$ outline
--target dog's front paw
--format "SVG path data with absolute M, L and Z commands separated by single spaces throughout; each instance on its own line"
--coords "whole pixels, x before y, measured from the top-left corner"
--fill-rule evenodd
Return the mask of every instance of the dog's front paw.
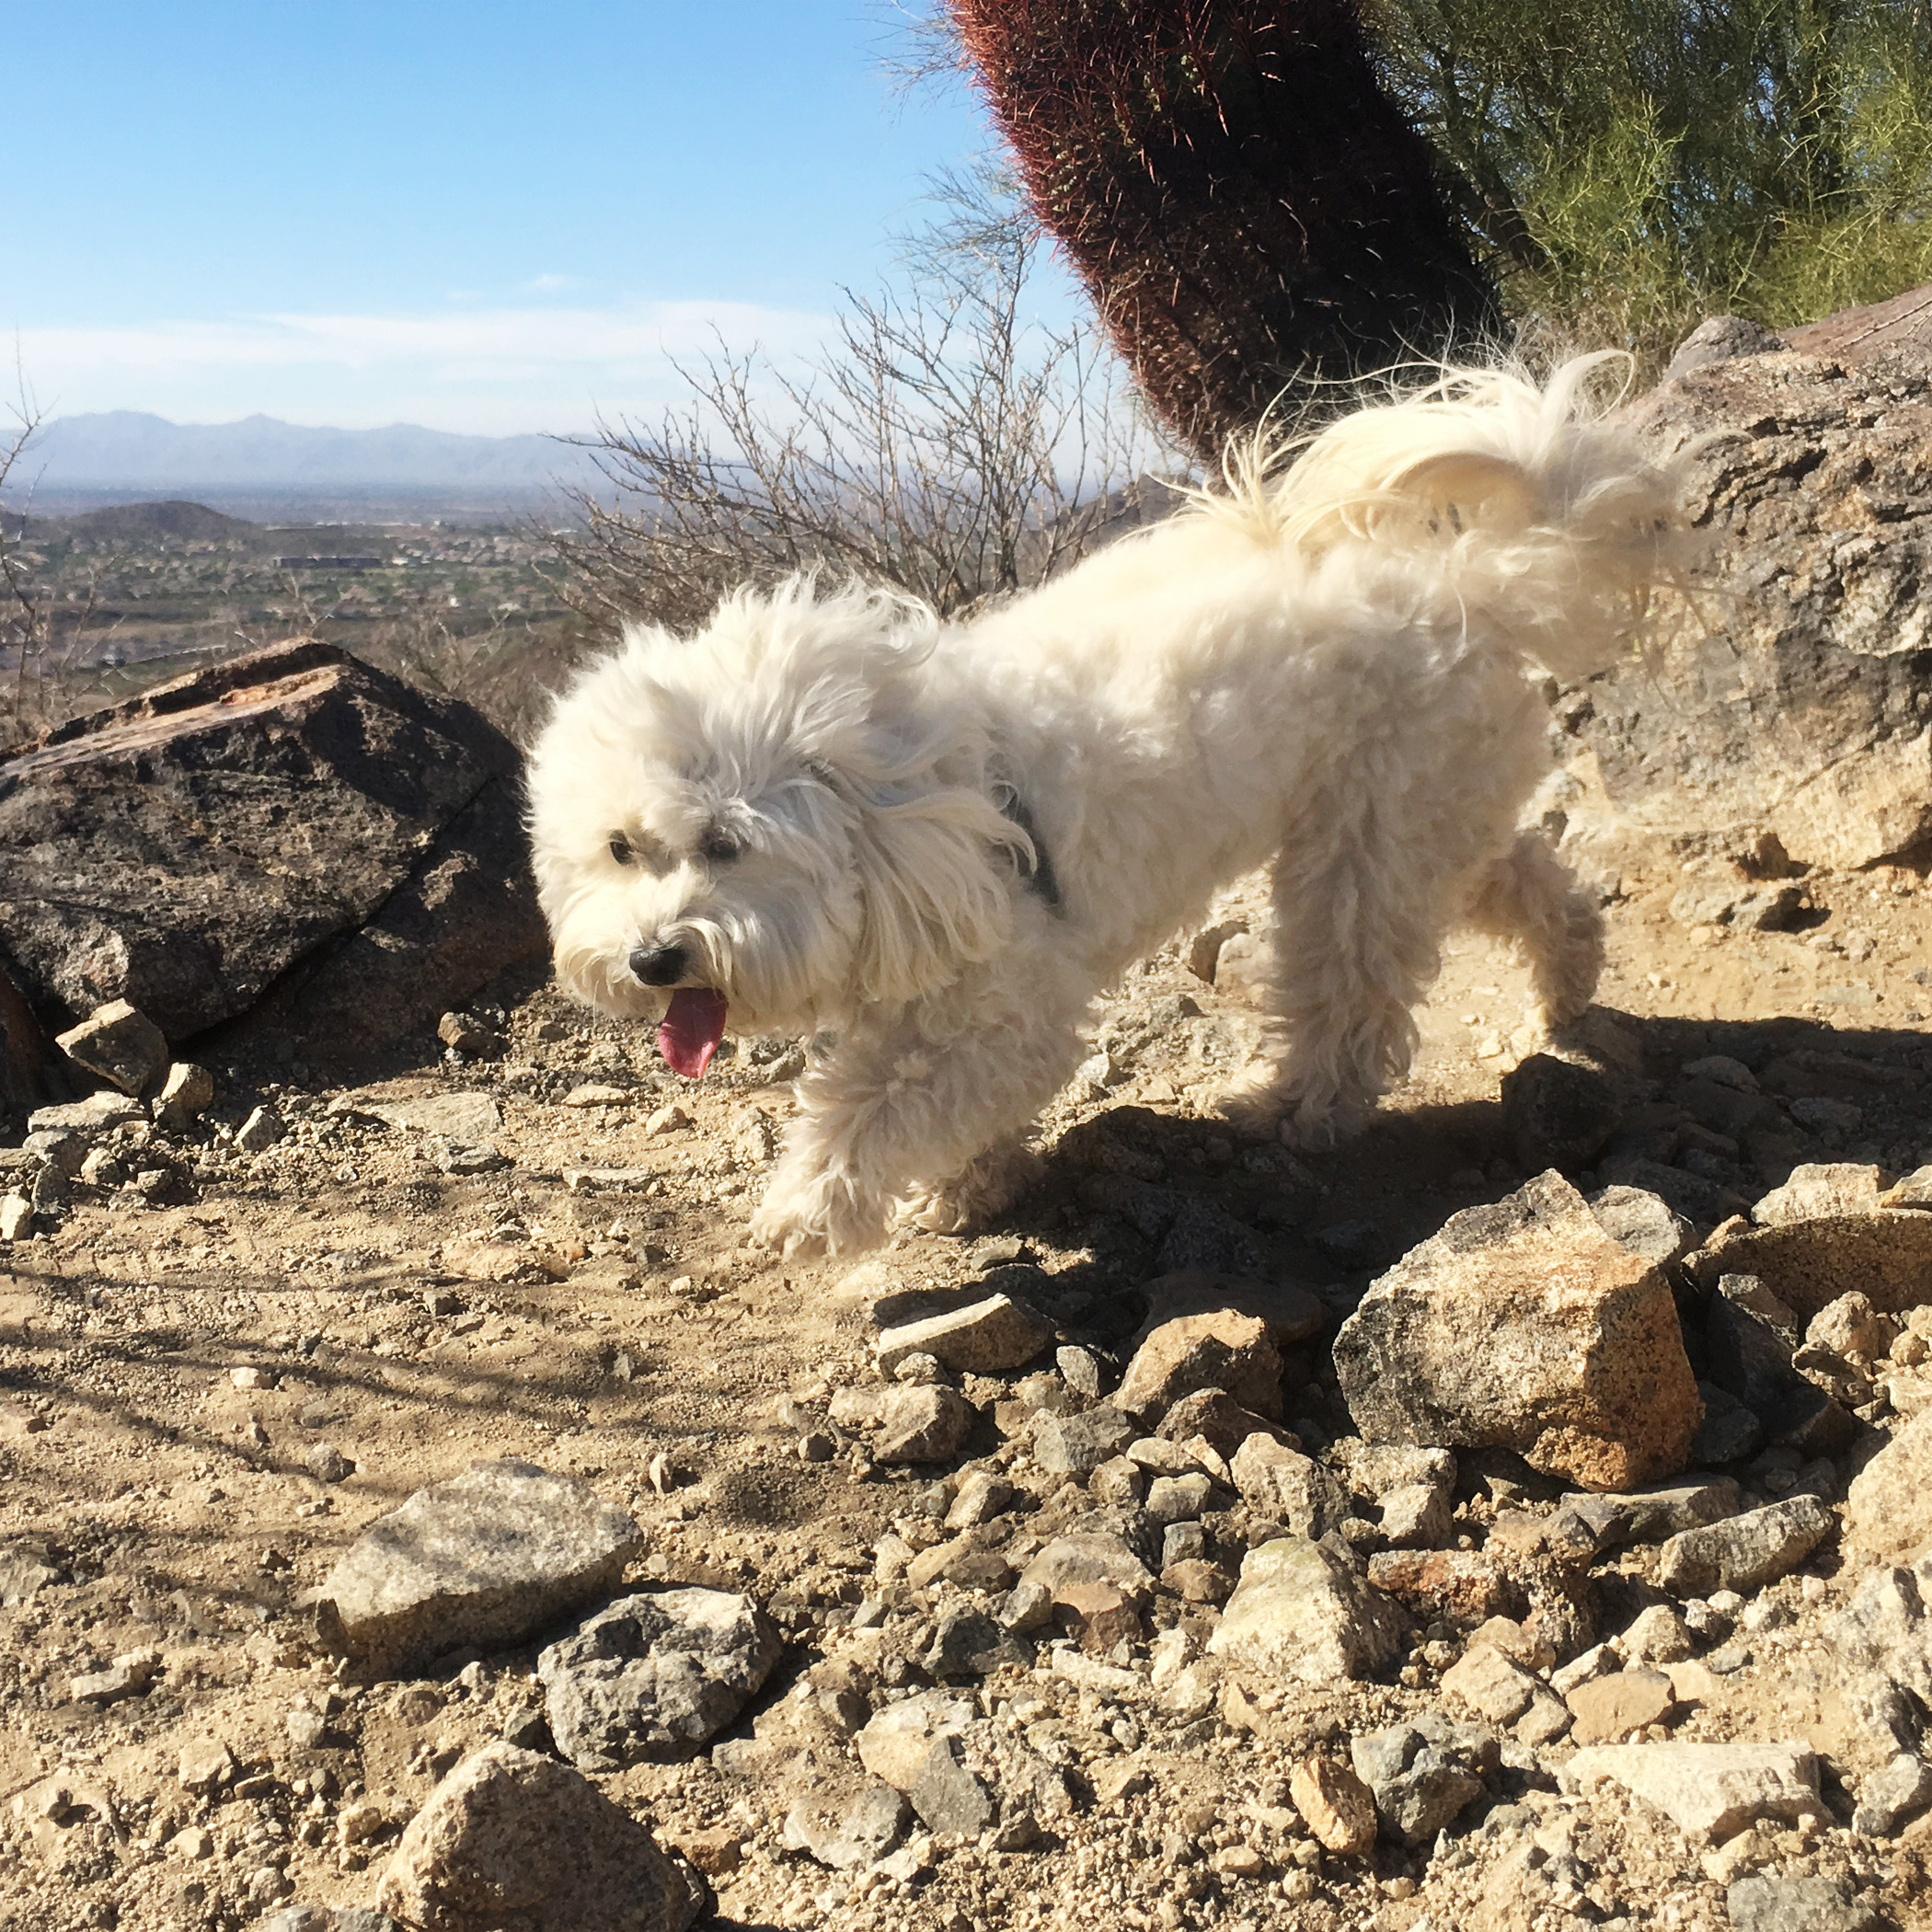
M 824 1240 L 796 1210 L 766 1201 L 753 1215 L 748 1231 L 751 1241 L 788 1259 L 814 1258 L 824 1251 Z
M 1284 1145 L 1312 1153 L 1328 1150 L 1363 1132 L 1375 1113 L 1374 1099 L 1340 1099 L 1310 1094 L 1295 1101 L 1291 1098 L 1278 1129 L 1278 1137 Z
M 886 1236 L 893 1204 L 886 1198 L 857 1188 L 846 1179 L 823 1172 L 794 1176 L 781 1168 L 774 1177 L 749 1228 L 752 1239 L 790 1259 L 853 1252 L 877 1246 Z
M 1293 1102 L 1284 1087 L 1282 1067 L 1275 1062 L 1261 1060 L 1250 1064 L 1206 1100 L 1204 1111 L 1245 1135 L 1260 1139 L 1273 1136 Z
M 1533 977 L 1539 1018 L 1550 1030 L 1574 1024 L 1590 1010 L 1604 964 L 1605 946 L 1601 915 L 1593 906 L 1577 908 L 1566 924 L 1560 940 L 1536 960 Z
M 987 1151 L 947 1184 L 919 1190 L 908 1200 L 901 1213 L 901 1223 L 940 1234 L 959 1234 L 997 1214 L 1025 1192 L 1041 1166 L 1036 1152 L 1021 1144 Z
M 1546 997 L 1531 1009 L 1528 1017 L 1532 1024 L 1539 1027 L 1546 1036 L 1554 1035 L 1581 1020 L 1592 1009 L 1598 973 L 1592 970 L 1580 972 L 1567 983 L 1558 983 L 1548 989 Z

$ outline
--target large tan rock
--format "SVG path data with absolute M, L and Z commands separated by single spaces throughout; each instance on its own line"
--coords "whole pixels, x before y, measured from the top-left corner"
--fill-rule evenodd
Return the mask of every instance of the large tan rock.
M 1185 1396 L 1204 1388 L 1221 1388 L 1249 1409 L 1272 1421 L 1282 1413 L 1282 1359 L 1264 1319 L 1226 1308 L 1171 1318 L 1152 1330 L 1137 1350 L 1113 1398 L 1115 1407 L 1135 1415 L 1161 1414 Z
M 659 1848 L 650 1831 L 607 1798 L 583 1775 L 546 1756 L 498 1742 L 468 1755 L 439 1784 L 407 1829 L 382 1877 L 381 1909 L 423 1932 L 686 1932 L 703 1902 Z
M 1844 1517 L 1843 1540 L 1848 1562 L 1909 1565 L 1932 1547 L 1932 1409 L 1910 1419 L 1854 1479 L 1847 1493 Z
M 1861 1293 L 1881 1313 L 1900 1313 L 1932 1299 L 1932 1213 L 1911 1208 L 1875 1208 L 1870 1213 L 1833 1213 L 1756 1227 L 1740 1218 L 1724 1224 L 1685 1264 L 1699 1285 L 1709 1291 L 1727 1274 L 1754 1276 L 1803 1323 L 1847 1294 Z
M 1513 1449 L 1536 1466 L 1592 1489 L 1620 1489 L 1679 1469 L 1703 1414 L 1668 1282 L 1654 1261 L 1627 1250 L 1604 1232 L 1580 1193 L 1552 1170 L 1501 1202 L 1459 1213 L 1376 1282 L 1338 1335 L 1333 1354 L 1341 1386 L 1361 1434 L 1371 1442 Z

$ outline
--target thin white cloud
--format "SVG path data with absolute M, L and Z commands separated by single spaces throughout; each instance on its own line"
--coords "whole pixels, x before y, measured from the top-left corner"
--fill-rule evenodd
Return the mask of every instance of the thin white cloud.
M 702 354 L 720 341 L 737 352 L 758 347 L 782 361 L 812 349 L 832 332 L 829 316 L 740 303 L 661 302 L 623 306 L 509 306 L 417 315 L 264 315 L 215 322 L 169 321 L 136 327 L 21 328 L 17 337 L 20 364 L 43 404 L 63 415 L 109 408 L 142 409 L 184 420 L 230 420 L 253 413 L 353 427 L 403 420 L 480 432 L 584 429 L 600 411 L 607 417 L 650 409 L 679 391 L 673 362 Z

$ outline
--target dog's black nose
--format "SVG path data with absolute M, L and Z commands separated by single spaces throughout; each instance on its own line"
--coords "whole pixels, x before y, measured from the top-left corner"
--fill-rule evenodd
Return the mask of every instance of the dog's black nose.
M 628 966 L 634 976 L 643 984 L 661 987 L 674 986 L 685 974 L 689 962 L 687 949 L 681 946 L 673 945 L 654 948 L 639 948 L 629 955 Z

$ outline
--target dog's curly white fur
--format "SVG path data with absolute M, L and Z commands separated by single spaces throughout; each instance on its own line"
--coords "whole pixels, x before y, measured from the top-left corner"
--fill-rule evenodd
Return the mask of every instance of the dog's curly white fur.
M 1050 584 L 955 624 L 899 595 L 810 581 L 730 596 L 694 638 L 638 626 L 560 699 L 530 759 L 535 870 L 563 985 L 604 1011 L 656 1018 L 682 987 L 722 995 L 739 1032 L 819 1035 L 795 1120 L 753 1228 L 780 1248 L 861 1249 L 911 1212 L 942 1225 L 997 1206 L 1018 1183 L 1025 1128 L 1082 1058 L 1078 1031 L 1097 993 L 1202 912 L 1213 891 L 1259 865 L 1271 867 L 1277 925 L 1266 1053 L 1231 1102 L 1289 1116 L 1291 1134 L 1314 1142 L 1348 1129 L 1406 1069 L 1444 931 L 1463 919 L 1520 942 L 1548 1019 L 1573 1018 L 1591 1000 L 1603 949 L 1595 906 L 1520 816 L 1548 764 L 1542 674 L 1581 679 L 1623 649 L 1674 542 L 1673 481 L 1582 402 L 1597 358 L 1570 363 L 1543 388 L 1506 372 L 1452 372 L 1421 394 L 1361 410 L 1324 431 L 1279 476 L 1258 449 L 1230 465 L 1229 488 L 1100 551 Z

